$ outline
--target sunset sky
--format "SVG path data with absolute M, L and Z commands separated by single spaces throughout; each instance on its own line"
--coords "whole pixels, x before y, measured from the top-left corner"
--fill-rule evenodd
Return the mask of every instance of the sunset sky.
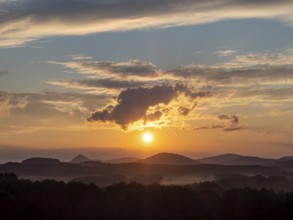
M 199 155 L 211 155 L 223 153 L 277 157 L 293 154 L 293 0 L 251 0 L 61 0 L 0 0 L 0 159 L 11 159 L 29 156 L 26 151 L 35 155 L 40 154 L 40 149 L 59 153 L 66 149 L 109 150 L 108 156 L 141 156 L 156 152 L 178 152 L 195 158 Z M 153 141 L 145 143 L 142 136 L 145 131 L 153 134 Z

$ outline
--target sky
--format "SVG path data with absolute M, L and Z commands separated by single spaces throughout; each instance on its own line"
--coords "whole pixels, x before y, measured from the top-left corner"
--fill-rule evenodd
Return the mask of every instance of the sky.
M 0 160 L 19 159 L 31 156 L 48 155 L 63 158 L 69 157 L 80 151 L 96 158 L 107 158 L 123 156 L 143 156 L 158 152 L 175 152 L 194 157 L 230 153 L 271 157 L 275 158 L 293 154 L 293 1 L 250 0 L 84 0 L 0 0 Z M 152 143 L 145 143 L 141 136 L 146 132 L 152 132 L 153 139 Z

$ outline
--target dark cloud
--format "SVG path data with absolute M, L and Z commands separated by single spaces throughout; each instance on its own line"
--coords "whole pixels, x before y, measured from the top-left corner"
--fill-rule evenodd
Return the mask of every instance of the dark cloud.
M 127 129 L 127 126 L 132 123 L 139 120 L 144 119 L 145 116 L 149 107 L 155 106 L 159 104 L 166 104 L 170 103 L 174 99 L 176 99 L 179 95 L 183 94 L 193 100 L 197 98 L 210 96 L 211 94 L 208 92 L 200 92 L 194 93 L 188 88 L 184 85 L 180 84 L 176 84 L 175 86 L 167 85 L 155 86 L 151 88 L 146 88 L 128 89 L 121 92 L 117 99 L 117 103 L 115 106 L 111 105 L 101 110 L 95 112 L 87 119 L 90 121 L 100 121 L 104 122 L 108 121 L 113 122 L 119 125 L 124 129 Z
M 145 124 L 149 121 L 155 121 L 160 119 L 163 114 L 161 111 L 156 111 L 153 113 L 147 114 L 144 119 L 144 124 Z
M 52 81 L 46 82 L 49 84 L 53 85 L 57 85 L 71 88 L 79 88 L 83 89 L 98 88 L 119 89 L 124 88 L 131 88 L 138 87 L 142 86 L 146 84 L 146 82 L 138 81 L 132 81 L 134 80 L 127 81 L 111 79 L 107 78 L 108 79 L 96 79 L 76 80 L 68 80 Z
M 194 131 L 201 130 L 206 130 L 221 129 L 225 129 L 225 126 L 223 125 L 213 125 L 209 126 L 202 126 L 193 128 Z
M 191 108 L 183 107 L 185 106 L 180 106 L 178 109 L 179 114 L 185 116 L 187 116 L 190 112 L 191 111 L 196 107 L 197 103 L 195 103 Z
M 220 120 L 226 121 L 229 123 L 225 125 L 218 125 L 220 124 L 214 125 L 214 124 L 210 126 L 202 126 L 193 128 L 194 131 L 203 130 L 208 130 L 221 129 L 226 132 L 233 131 L 242 130 L 243 128 L 243 127 L 239 125 L 239 120 L 238 116 L 234 115 L 229 115 L 223 114 L 216 117 Z
M 231 127 L 236 127 L 238 125 L 239 121 L 238 116 L 234 115 L 228 115 L 222 114 L 224 115 L 220 115 L 219 114 L 218 119 L 222 120 L 226 120 L 230 121 Z
M 119 74 L 123 76 L 132 76 L 130 75 L 139 76 L 149 76 L 157 71 L 154 65 L 150 63 L 133 60 L 135 61 L 123 62 L 119 63 L 115 62 L 109 62 L 111 61 L 105 62 L 91 62 L 81 63 L 82 67 L 84 67 L 92 69 L 96 71 L 106 71 L 110 73 Z
M 191 110 L 192 109 L 190 109 L 186 107 L 180 106 L 178 109 L 179 114 L 186 116 L 188 115 Z
M 229 122 L 228 128 L 227 126 L 226 128 L 225 126 L 224 131 L 234 131 L 244 129 L 240 126 L 239 125 L 239 120 L 238 116 L 234 115 L 229 115 L 223 114 L 218 116 L 218 119 L 223 120 L 225 120 Z

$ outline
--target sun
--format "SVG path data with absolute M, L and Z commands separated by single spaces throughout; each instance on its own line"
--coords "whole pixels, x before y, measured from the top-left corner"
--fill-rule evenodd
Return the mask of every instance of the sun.
M 152 133 L 148 132 L 147 132 L 143 134 L 143 138 L 144 142 L 148 143 L 152 142 L 153 138 L 153 137 Z

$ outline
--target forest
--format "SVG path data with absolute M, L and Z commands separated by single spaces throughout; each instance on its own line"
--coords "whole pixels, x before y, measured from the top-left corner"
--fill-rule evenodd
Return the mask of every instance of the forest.
M 240 187 L 234 188 L 228 187 L 226 188 L 216 182 L 205 182 L 192 184 L 183 186 L 173 185 L 165 185 L 155 184 L 145 185 L 133 182 L 129 183 L 120 183 L 105 187 L 99 187 L 93 184 L 86 184 L 78 182 L 73 182 L 65 183 L 54 180 L 32 181 L 18 178 L 14 173 L 4 173 L 0 175 L 0 213 L 1 219 L 27 219 L 64 220 L 68 219 L 72 220 L 117 219 L 174 219 L 179 220 L 183 219 L 214 220 L 232 220 L 293 219 L 293 191 L 284 191 L 267 188 L 255 189 L 257 188 Z

